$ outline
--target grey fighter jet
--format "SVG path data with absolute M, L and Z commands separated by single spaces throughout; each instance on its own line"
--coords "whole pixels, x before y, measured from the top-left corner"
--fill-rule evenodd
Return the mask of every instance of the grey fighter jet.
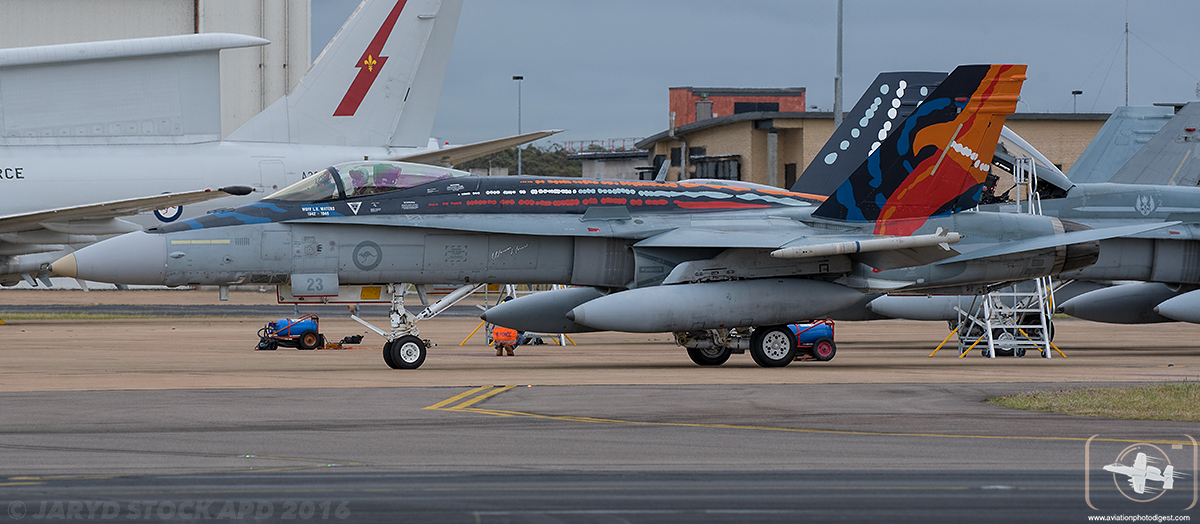
M 970 289 L 996 281 L 1025 279 L 1083 268 L 1095 261 L 1098 239 L 1144 231 L 1147 226 L 1098 231 L 1051 217 L 974 212 L 1004 118 L 1015 109 L 1026 67 L 1009 65 L 959 66 L 827 201 L 743 182 L 695 180 L 681 182 L 584 180 L 572 178 L 478 177 L 447 169 L 399 163 L 358 162 L 333 166 L 260 202 L 103 241 L 53 263 L 54 273 L 105 282 L 158 285 L 261 283 L 289 284 L 293 293 L 311 287 L 396 283 L 461 283 L 466 290 L 481 283 L 569 284 L 578 286 L 519 298 L 487 311 L 487 321 L 526 331 L 571 332 L 602 330 L 673 332 L 697 365 L 720 365 L 735 351 L 747 351 L 764 367 L 788 365 L 796 356 L 796 341 L 786 324 L 846 307 L 868 292 L 896 289 Z M 418 338 L 417 318 L 405 312 L 399 292 L 392 294 L 391 330 L 385 332 L 384 361 L 393 368 L 415 369 L 424 361 L 429 342 Z M 885 103 L 897 105 L 907 85 L 893 85 Z
M 1200 249 L 1195 223 L 1200 214 L 1200 163 L 1196 159 L 1200 135 L 1200 102 L 1174 107 L 1123 107 L 1116 110 L 1072 168 L 1069 179 L 1052 162 L 1006 127 L 992 162 L 1011 170 L 1017 158 L 1031 158 L 1038 181 L 1038 199 L 1042 213 L 1098 228 L 1136 224 L 1183 222 L 1178 225 L 1102 242 L 1098 264 L 1062 276 L 1075 281 L 1055 293 L 1062 311 L 1077 317 L 1097 321 L 1121 323 L 1164 322 L 1174 320 L 1200 323 Z M 791 189 L 805 194 L 826 195 L 854 171 L 844 162 L 860 160 L 875 137 L 899 127 L 923 99 L 910 90 L 898 106 L 899 115 L 880 116 L 878 100 L 880 85 L 902 79 L 922 85 L 937 85 L 945 73 L 897 72 L 881 74 L 852 110 L 846 124 L 838 129 Z M 979 297 L 959 295 L 952 291 L 925 290 L 921 295 L 907 295 L 902 291 L 887 296 L 869 295 L 847 308 L 830 314 L 838 320 L 871 320 L 887 318 L 958 321 L 959 309 L 971 310 L 980 306 Z M 999 176 L 992 176 L 985 185 L 980 209 L 990 211 L 1019 211 L 1006 193 L 995 191 Z M 1108 287 L 1111 281 L 1133 281 L 1122 285 Z
M 1200 178 L 1200 164 L 1192 160 L 1200 137 L 1200 103 L 1185 104 L 1153 137 L 1111 176 L 1111 182 L 1077 183 L 1060 172 L 1035 149 L 1009 130 L 1004 131 L 996 161 L 1018 157 L 1033 157 L 1039 179 L 1038 196 L 1042 213 L 1096 228 L 1174 222 L 1168 227 L 1101 242 L 1098 263 L 1082 269 L 1061 274 L 1063 279 L 1078 281 L 1059 298 L 1059 310 L 1078 318 L 1111 323 L 1144 323 L 1178 321 L 1200 322 L 1200 252 L 1200 189 L 1194 182 Z M 865 307 L 872 313 L 891 318 L 955 321 L 959 317 L 956 308 L 978 303 L 973 297 L 892 295 L 875 298 Z M 1092 171 L 1110 169 L 1113 158 L 1123 156 L 1091 145 L 1076 165 L 1093 166 L 1071 174 L 1087 180 L 1096 178 Z M 1126 128 L 1132 119 L 1144 126 L 1147 118 L 1128 108 L 1114 114 L 1105 127 Z M 1016 211 L 1014 203 L 999 203 L 980 206 L 985 211 Z M 1080 283 L 1093 282 L 1133 281 L 1110 288 Z M 1096 141 L 1110 142 L 1110 133 L 1101 132 Z

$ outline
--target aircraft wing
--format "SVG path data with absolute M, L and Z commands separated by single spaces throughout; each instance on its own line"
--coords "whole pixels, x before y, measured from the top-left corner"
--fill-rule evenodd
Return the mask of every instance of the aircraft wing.
M 546 130 L 480 142 L 395 157 L 390 160 L 429 164 L 449 167 L 467 161 L 545 138 L 564 131 L 565 130 Z
M 1135 492 L 1140 494 L 1145 492 L 1145 488 L 1146 478 L 1142 476 L 1135 475 L 1130 477 L 1129 482 L 1133 488 Z
M 733 227 L 721 228 L 699 227 L 689 227 L 676 229 L 659 234 L 638 242 L 634 247 L 645 248 L 688 248 L 693 247 L 759 249 L 777 249 L 796 241 L 811 237 L 809 231 L 795 229 L 791 231 L 781 228 L 743 228 Z M 830 242 L 851 238 L 853 234 L 825 237 Z
M 1025 240 L 996 244 L 940 261 L 938 264 L 948 264 L 1014 254 L 1060 246 L 1134 235 L 1145 232 L 1176 225 L 1181 222 L 1175 221 L 1146 225 L 1136 225 L 1079 231 L 1036 237 Z
M 1135 458 L 1135 462 L 1133 468 L 1142 472 L 1147 471 L 1147 455 L 1144 453 L 1138 453 Z
M 0 216 L 0 234 L 29 231 L 39 229 L 71 229 L 66 225 L 79 221 L 96 223 L 106 222 L 117 217 L 133 215 L 138 213 L 170 207 L 197 203 L 233 195 L 242 196 L 249 194 L 253 189 L 245 186 L 231 186 L 223 188 L 172 193 L 69 207 L 12 215 Z M 126 231 L 92 231 L 69 234 L 112 234 Z M 62 224 L 63 228 L 54 227 L 55 224 Z

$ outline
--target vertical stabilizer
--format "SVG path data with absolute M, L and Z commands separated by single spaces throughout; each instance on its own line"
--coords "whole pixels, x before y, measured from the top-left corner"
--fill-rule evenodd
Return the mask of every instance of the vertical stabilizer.
M 1073 183 L 1098 183 L 1107 182 L 1144 146 L 1153 138 L 1174 115 L 1172 108 L 1152 106 L 1123 106 L 1117 108 L 1107 120 L 1104 125 L 1071 167 L 1069 177 Z
M 879 74 L 848 114 L 845 119 L 790 189 L 795 192 L 824 196 L 831 195 L 850 175 L 870 153 L 892 130 L 898 128 L 915 109 L 937 86 L 948 74 L 943 72 L 885 72 Z
M 977 206 L 1005 118 L 1015 111 L 1026 69 L 1025 65 L 973 65 L 957 67 L 898 129 L 894 130 L 814 214 L 819 217 L 860 222 L 874 222 L 876 234 L 908 235 L 920 227 L 929 217 L 961 211 Z M 891 98 L 902 98 L 904 93 L 892 93 Z
M 286 142 L 324 145 L 425 147 L 429 138 L 463 0 L 364 0 L 292 92 L 272 105 L 227 138 L 234 141 Z
M 1196 159 L 1200 153 L 1197 149 L 1200 144 L 1200 102 L 1190 102 L 1184 106 L 1108 181 L 1116 183 L 1163 185 L 1197 186 L 1200 182 L 1200 159 Z

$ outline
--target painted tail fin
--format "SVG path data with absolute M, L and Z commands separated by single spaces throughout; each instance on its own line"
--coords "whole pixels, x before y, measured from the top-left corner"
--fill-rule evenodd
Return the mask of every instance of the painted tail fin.
M 901 126 L 889 135 L 813 215 L 818 217 L 859 222 L 874 222 L 876 234 L 907 235 L 919 228 L 929 217 L 962 211 L 976 206 L 1006 117 L 1015 111 L 1026 69 L 1025 65 L 973 65 L 957 67 Z
M 291 93 L 276 102 L 228 137 L 231 141 L 285 142 L 328 145 L 425 147 L 430 135 L 463 0 L 364 0 Z
M 943 72 L 885 72 L 879 74 L 848 114 L 845 119 L 790 189 L 794 192 L 823 196 L 829 196 L 844 182 L 870 153 L 889 131 L 899 126 L 938 85 L 948 74 Z

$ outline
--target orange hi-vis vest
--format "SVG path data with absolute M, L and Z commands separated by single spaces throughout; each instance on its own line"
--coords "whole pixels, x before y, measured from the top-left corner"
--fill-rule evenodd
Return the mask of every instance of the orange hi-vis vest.
M 496 326 L 492 332 L 493 341 L 498 344 L 515 344 L 519 336 L 517 330 L 512 329 L 499 326 Z

